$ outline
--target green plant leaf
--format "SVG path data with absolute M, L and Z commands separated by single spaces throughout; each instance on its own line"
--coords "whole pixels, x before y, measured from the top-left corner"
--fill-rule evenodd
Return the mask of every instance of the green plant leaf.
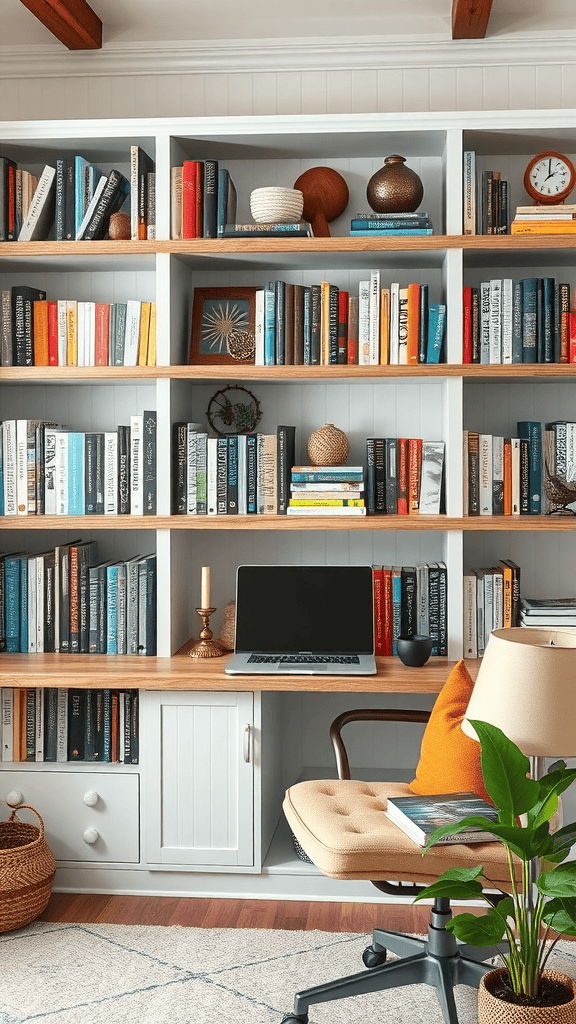
M 572 899 L 556 898 L 548 902 L 545 907 L 543 913 L 543 920 L 556 931 L 563 934 L 576 935 L 576 900 Z
M 483 816 L 475 815 L 470 815 L 458 822 L 436 828 L 432 833 L 423 851 L 424 853 L 433 845 L 439 841 L 443 836 L 459 834 L 472 827 L 488 833 L 492 834 L 496 825 L 492 820 Z
M 567 769 L 565 762 L 557 762 L 553 769 L 537 781 L 540 788 L 540 796 L 537 802 L 528 813 L 528 824 L 538 825 L 550 819 L 556 810 L 558 797 L 569 787 L 576 778 L 576 769 Z
M 415 898 L 414 903 L 422 899 L 441 897 L 464 898 L 477 898 L 482 895 L 482 886 L 476 879 L 483 874 L 483 864 L 469 868 L 463 867 L 457 867 L 449 869 L 433 883 L 421 891 Z
M 470 721 L 480 740 L 481 748 L 481 767 L 487 792 L 496 806 L 506 813 L 515 817 L 526 812 L 536 805 L 540 792 L 539 783 L 527 777 L 530 766 L 529 760 L 512 741 L 508 739 L 502 731 L 492 724 L 478 721 Z
M 477 916 L 467 913 L 456 915 L 446 925 L 447 929 L 455 935 L 460 941 L 479 946 L 489 946 L 494 945 L 502 941 L 505 931 L 505 920 L 498 913 L 496 908 L 492 907 L 483 916 Z
M 572 897 L 576 896 L 576 862 L 572 861 L 558 865 L 549 871 L 543 871 L 538 878 L 536 882 L 537 888 L 543 895 L 555 897 Z
M 499 901 L 493 909 L 501 916 L 504 921 L 508 918 L 510 918 L 515 921 L 516 918 L 514 901 L 511 896 L 509 896 Z
M 568 855 L 572 847 L 576 841 L 576 823 L 572 823 L 551 834 L 552 849 L 545 854 L 547 860 L 553 863 L 561 863 Z

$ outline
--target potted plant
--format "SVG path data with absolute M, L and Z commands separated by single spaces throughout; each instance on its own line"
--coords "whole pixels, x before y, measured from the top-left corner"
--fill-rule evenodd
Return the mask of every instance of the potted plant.
M 417 900 L 428 898 L 485 899 L 489 909 L 483 917 L 464 912 L 453 917 L 447 926 L 459 940 L 474 946 L 493 946 L 508 940 L 510 950 L 501 953 L 504 967 L 488 973 L 482 978 L 479 993 L 479 1024 L 494 1024 L 498 1021 L 552 1021 L 556 1024 L 576 1023 L 576 985 L 571 978 L 545 969 L 551 952 L 560 935 L 549 941 L 551 932 L 576 936 L 576 862 L 564 863 L 576 838 L 576 824 L 567 825 L 552 834 L 548 825 L 557 808 L 559 796 L 576 777 L 576 770 L 568 769 L 564 761 L 556 762 L 540 780 L 528 778 L 530 761 L 498 727 L 479 721 L 471 721 L 481 744 L 481 765 L 486 789 L 498 812 L 497 823 L 481 816 L 469 816 L 457 823 L 436 829 L 423 852 L 445 835 L 458 834 L 472 825 L 496 837 L 505 848 L 510 870 L 510 893 L 494 897 L 484 893 L 479 879 L 483 874 L 483 866 L 450 869 L 417 896 Z M 520 859 L 522 880 L 517 880 L 517 862 L 512 855 Z M 532 884 L 534 865 L 537 876 Z

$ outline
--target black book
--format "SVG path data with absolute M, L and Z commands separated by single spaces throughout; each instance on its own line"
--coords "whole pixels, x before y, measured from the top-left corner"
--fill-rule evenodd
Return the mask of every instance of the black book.
M 530 441 L 525 438 L 520 438 L 520 514 L 526 515 L 530 514 Z
M 131 690 L 127 690 L 120 693 L 120 700 L 123 706 L 123 717 L 121 720 L 123 731 L 123 755 L 121 759 L 124 764 L 132 764 L 131 740 L 132 742 L 131 721 L 133 696 L 135 691 Z
M 85 474 L 85 506 L 86 514 L 104 514 L 104 495 L 103 491 L 104 479 L 104 433 L 89 432 L 84 435 L 85 441 L 85 458 L 84 462 Z
M 238 514 L 238 435 L 232 434 L 227 436 L 227 470 L 228 474 L 227 485 L 227 514 Z
M 55 591 L 55 553 L 53 549 L 47 553 L 44 558 L 44 652 L 52 654 L 55 650 L 55 602 L 56 598 Z
M 414 566 L 403 566 L 401 570 L 401 618 L 400 627 L 402 636 L 411 636 L 417 632 L 416 623 L 416 571 Z
M 286 515 L 290 496 L 291 469 L 295 462 L 295 426 L 278 425 L 277 430 L 277 474 L 278 514 Z
M 440 574 L 438 563 L 430 562 L 428 568 L 429 602 L 429 635 L 433 642 L 431 655 L 439 655 L 439 620 L 440 616 L 439 599 L 439 586 Z
M 186 515 L 187 501 L 187 423 L 178 422 L 173 425 L 173 461 L 172 470 L 173 492 L 173 514 Z
M 374 438 L 375 485 L 375 510 L 376 514 L 386 514 L 386 443 L 384 438 Z
M 143 414 L 143 482 L 144 492 L 143 515 L 156 515 L 157 507 L 157 481 L 156 468 L 157 446 L 157 415 L 156 410 L 145 410 Z
M 79 653 L 88 653 L 89 647 L 89 568 L 94 556 L 94 542 L 89 542 L 80 546 L 79 550 L 78 569 L 79 601 Z
M 104 753 L 104 693 L 102 689 L 91 690 L 93 709 L 94 731 L 94 760 L 102 762 Z
M 385 487 L 385 510 L 387 514 L 397 514 L 398 508 L 398 440 L 394 438 L 387 438 L 385 441 L 385 464 L 386 468 Z
M 130 477 L 130 426 L 126 425 L 119 425 L 117 429 L 118 445 L 118 514 L 130 514 L 130 489 L 129 485 Z
M 112 759 L 112 696 L 110 688 L 102 690 L 103 708 L 103 742 L 102 761 L 105 763 L 110 763 Z
M 471 287 L 471 332 L 472 354 L 472 363 L 481 363 L 481 345 L 480 322 L 480 289 L 477 287 Z
M 13 317 L 11 291 L 9 288 L 1 289 L 0 297 L 1 301 L 0 310 L 0 323 L 1 327 L 0 344 L 0 365 L 5 366 L 12 366 L 14 361 L 13 326 Z
M 15 210 L 15 192 L 16 162 L 6 157 L 0 157 L 0 241 L 11 241 L 16 239 Z
M 81 689 L 69 689 L 68 694 L 68 761 L 84 761 L 85 719 L 86 698 L 90 698 L 90 691 Z
M 58 690 L 56 687 L 48 687 L 43 690 L 44 700 L 44 761 L 49 762 L 56 762 L 57 758 L 57 724 Z
M 100 197 L 82 235 L 84 240 L 93 240 L 102 239 L 107 232 L 110 216 L 121 208 L 129 193 L 129 183 L 122 173 L 117 170 L 112 170 L 108 176 Z
M 138 654 L 142 656 L 154 656 L 156 652 L 156 556 L 152 554 L 142 558 L 138 563 Z
M 336 285 L 329 284 L 329 311 L 328 334 L 328 356 L 330 364 L 338 364 L 338 330 L 339 296 L 339 289 Z
M 217 514 L 227 514 L 228 453 L 227 437 L 217 437 L 217 471 L 216 486 Z
M 68 233 L 68 229 L 73 226 L 67 216 L 67 206 L 70 187 L 70 171 L 72 171 L 72 199 L 74 199 L 74 161 L 69 158 L 59 158 L 56 162 L 55 211 L 56 241 L 71 240 L 75 238 L 75 233 Z
M 246 476 L 247 498 L 247 514 L 256 514 L 257 510 L 257 434 L 249 434 L 246 438 Z
M 447 610 L 447 569 L 446 565 L 442 560 L 437 563 L 438 571 L 438 654 L 442 657 L 447 657 L 448 651 Z
M 284 319 L 284 329 L 285 335 L 284 342 L 285 348 L 284 365 L 294 365 L 294 285 L 291 283 L 285 283 L 285 290 Z
M 33 301 L 46 299 L 46 292 L 28 285 L 12 286 L 12 314 L 13 336 L 13 348 L 14 366 L 34 366 L 33 349 Z
M 218 181 L 218 174 L 219 170 L 218 161 L 210 159 L 204 161 L 203 198 L 203 237 L 212 238 L 217 236 Z
M 94 716 L 94 702 L 93 697 L 94 691 L 88 689 L 85 694 L 84 723 L 83 739 L 84 747 L 84 760 L 91 762 L 95 760 L 95 739 Z
M 366 438 L 367 459 L 366 472 L 366 511 L 368 515 L 375 514 L 376 510 L 376 454 L 375 452 L 376 438 Z
M 320 365 L 321 361 L 321 287 L 318 283 L 311 286 L 311 327 L 310 350 L 310 365 Z
M 147 231 L 148 185 L 148 174 L 154 171 L 155 166 L 154 161 L 140 146 L 134 145 L 131 149 L 130 211 L 131 223 L 131 240 L 146 240 L 148 236 Z
M 138 690 L 124 691 L 124 764 L 139 764 L 139 695 Z

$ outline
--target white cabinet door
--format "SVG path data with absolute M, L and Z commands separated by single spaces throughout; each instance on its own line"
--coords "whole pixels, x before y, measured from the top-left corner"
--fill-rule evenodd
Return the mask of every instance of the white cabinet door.
M 145 853 L 147 865 L 197 865 L 206 868 L 228 865 L 251 866 L 254 861 L 254 799 L 253 738 L 254 714 L 252 693 L 216 692 L 170 692 L 148 691 L 143 696 L 141 712 L 145 715 L 146 755 L 144 759 Z
M 100 863 L 139 863 L 139 775 L 76 770 L 72 772 L 8 770 L 0 774 L 2 800 L 15 791 L 22 795 L 21 803 L 28 804 L 36 809 L 44 821 L 47 841 L 57 861 Z M 37 820 L 26 811 L 22 811 L 22 817 L 37 824 Z

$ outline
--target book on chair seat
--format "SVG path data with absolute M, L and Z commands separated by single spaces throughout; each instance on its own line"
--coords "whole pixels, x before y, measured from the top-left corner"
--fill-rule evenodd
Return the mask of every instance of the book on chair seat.
M 432 832 L 437 828 L 461 821 L 465 817 L 477 814 L 497 822 L 497 809 L 470 791 L 424 796 L 388 797 L 386 815 L 416 843 L 422 847 L 426 845 Z M 458 834 L 445 836 L 439 840 L 439 844 L 464 843 L 472 843 L 496 841 L 497 837 L 476 829 L 472 828 Z

